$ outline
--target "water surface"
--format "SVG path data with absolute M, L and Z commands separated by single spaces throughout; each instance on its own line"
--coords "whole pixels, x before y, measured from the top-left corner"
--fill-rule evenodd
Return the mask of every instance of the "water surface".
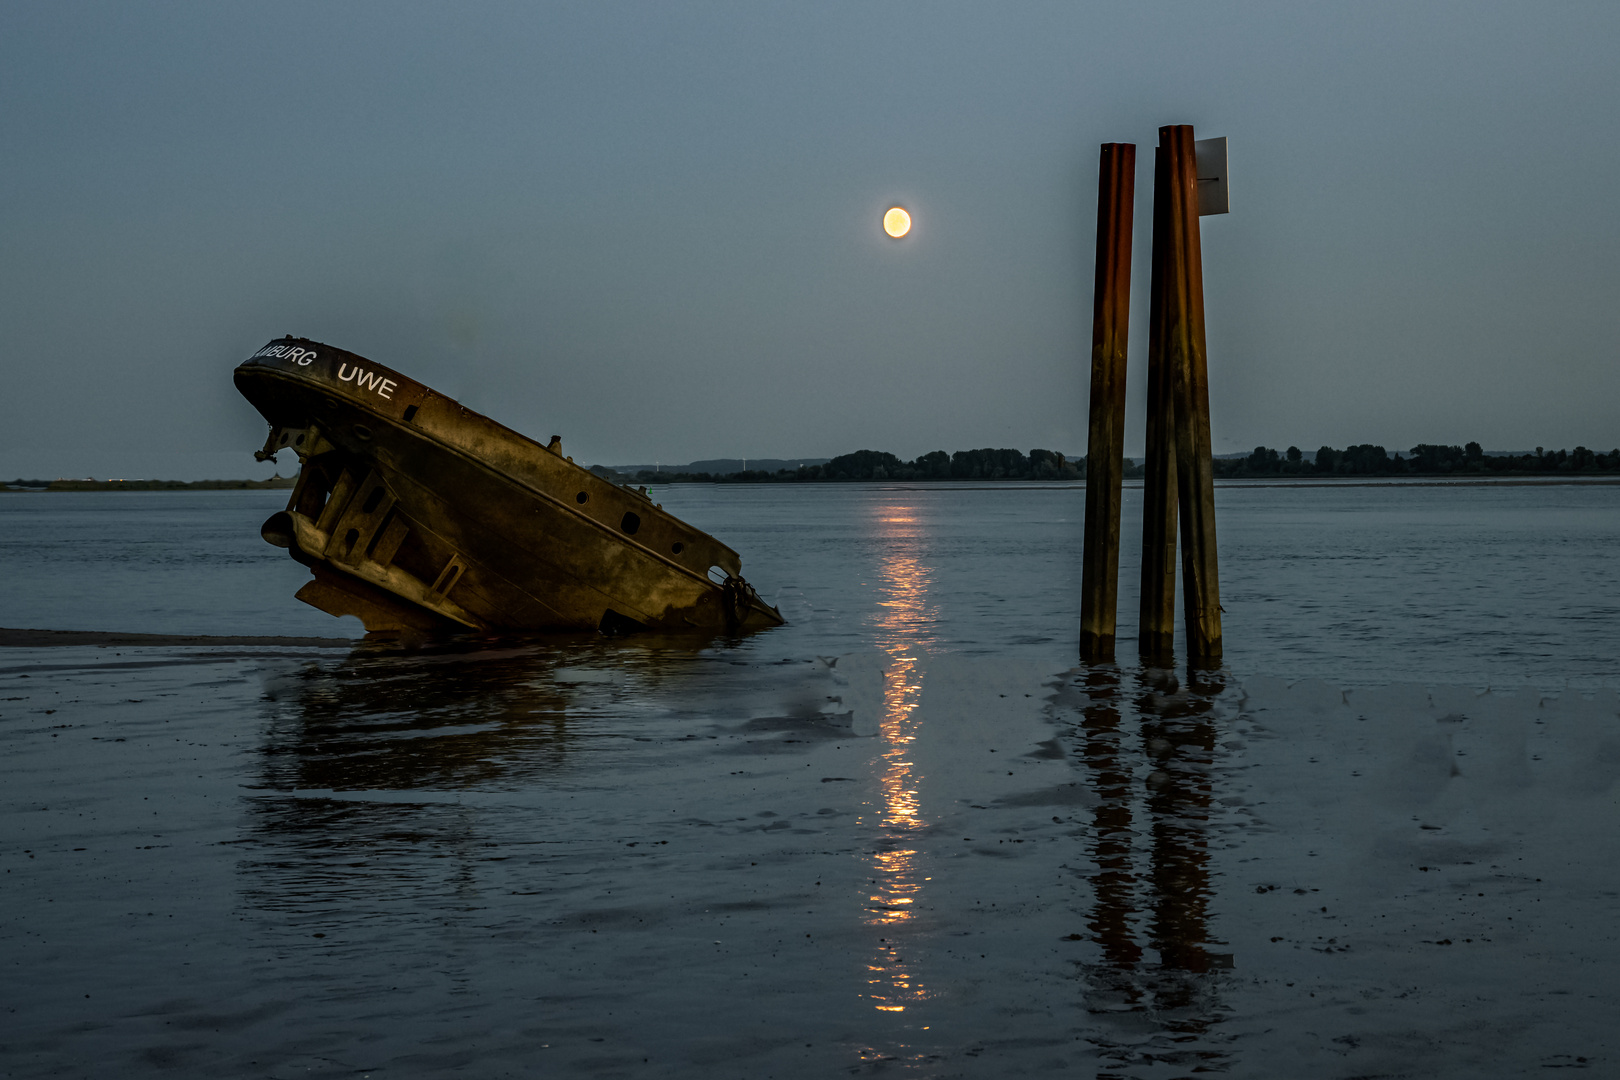
M 1615 488 L 1220 489 L 1228 669 L 1203 675 L 1076 664 L 1078 488 L 853 487 L 662 488 L 654 498 L 742 551 L 745 573 L 792 623 L 743 640 L 550 638 L 435 647 L 10 649 L 0 659 L 0 855 L 7 901 L 0 913 L 0 1059 L 13 1076 L 821 1075 L 1436 1076 L 1516 1075 L 1546 1067 L 1613 1069 L 1620 828 L 1616 827 Z M 290 599 L 305 572 L 255 532 L 279 499 L 238 493 L 19 496 L 0 500 L 0 624 L 125 631 L 329 635 L 343 625 Z M 1126 561 L 1122 630 L 1133 624 L 1135 561 Z

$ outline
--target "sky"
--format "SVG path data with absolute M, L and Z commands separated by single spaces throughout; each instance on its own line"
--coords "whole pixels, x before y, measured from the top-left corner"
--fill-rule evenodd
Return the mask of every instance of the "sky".
M 1201 219 L 1214 450 L 1478 441 L 1490 449 L 1620 445 L 1620 139 L 1615 138 L 1620 4 L 891 3 L 65 4 L 10 0 L 0 18 L 0 477 L 266 476 L 252 460 L 266 426 L 231 386 L 231 368 L 271 339 L 290 333 L 347 349 L 406 373 L 541 441 L 556 433 L 580 463 L 687 462 L 698 458 L 828 456 L 866 447 L 911 456 L 982 446 L 1085 452 L 1098 144 L 1139 145 L 1127 453 L 1142 448 L 1152 147 L 1166 123 L 1230 140 L 1232 213 Z M 890 241 L 879 222 L 896 203 L 911 210 L 913 233 Z

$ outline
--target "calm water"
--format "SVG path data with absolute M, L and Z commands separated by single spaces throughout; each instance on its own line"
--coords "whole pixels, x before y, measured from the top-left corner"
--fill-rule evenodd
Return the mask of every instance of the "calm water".
M 1594 687 L 1613 679 L 1620 656 L 1620 486 L 1249 488 L 1218 488 L 1221 567 L 1228 666 L 1235 672 L 1378 685 L 1394 681 Z M 1079 531 L 1085 495 L 1080 487 L 827 486 L 668 487 L 653 492 L 667 508 L 732 544 L 761 594 L 784 609 L 791 625 L 741 646 L 743 655 L 810 656 L 882 647 L 893 635 L 880 618 L 902 576 L 918 601 L 906 624 L 918 647 L 955 653 L 1019 655 L 1061 669 L 1073 660 L 1078 625 Z M 0 495 L 0 626 L 235 635 L 361 636 L 358 620 L 335 620 L 290 598 L 309 573 L 258 537 L 258 524 L 285 501 L 275 492 Z M 1120 656 L 1134 652 L 1140 490 L 1127 490 L 1121 577 Z
M 1513 1076 L 1545 1067 L 1615 1069 L 1620 887 L 1620 730 L 1615 693 L 1620 488 L 1223 488 L 1219 496 L 1228 669 L 1192 682 L 1132 666 L 1076 669 L 1079 488 L 665 488 L 654 497 L 741 551 L 746 575 L 792 624 L 742 641 L 556 639 L 430 649 L 13 649 L 0 656 L 1 1063 L 9 1076 L 178 1075 L 987 1076 L 1058 1072 L 1108 1076 Z M 241 635 L 357 633 L 290 598 L 306 572 L 256 536 L 273 493 L 0 497 L 0 626 Z M 1126 556 L 1122 631 L 1133 623 L 1135 562 Z

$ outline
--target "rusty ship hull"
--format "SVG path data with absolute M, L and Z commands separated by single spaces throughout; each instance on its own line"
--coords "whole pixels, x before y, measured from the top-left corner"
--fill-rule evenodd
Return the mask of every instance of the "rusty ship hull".
M 654 505 L 644 491 L 618 485 L 564 458 L 559 438 L 540 444 L 383 365 L 318 342 L 288 337 L 272 342 L 235 369 L 234 384 L 271 426 L 260 460 L 290 449 L 303 466 L 286 508 L 263 523 L 262 536 L 311 568 L 313 576 L 296 597 L 330 614 L 359 616 L 368 632 L 657 631 L 735 632 L 779 625 L 783 620 L 741 577 L 737 552 Z

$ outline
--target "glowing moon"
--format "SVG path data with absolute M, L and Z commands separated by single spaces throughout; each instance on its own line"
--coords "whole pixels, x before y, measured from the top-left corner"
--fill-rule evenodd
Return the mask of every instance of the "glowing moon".
M 883 228 L 890 237 L 898 239 L 905 236 L 910 231 L 912 222 L 909 213 L 901 207 L 893 207 L 886 212 L 883 218 Z

